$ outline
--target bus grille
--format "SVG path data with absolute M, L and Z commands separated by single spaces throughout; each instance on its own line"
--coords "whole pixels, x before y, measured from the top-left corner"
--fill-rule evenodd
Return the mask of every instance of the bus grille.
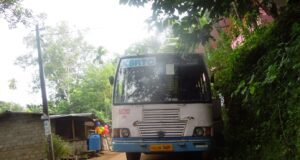
M 140 133 L 142 137 L 174 137 L 183 136 L 186 124 L 187 121 L 183 120 L 180 120 L 179 115 L 179 109 L 144 109 L 143 112 L 143 121 L 141 122 L 137 122 L 137 125 L 139 129 Z

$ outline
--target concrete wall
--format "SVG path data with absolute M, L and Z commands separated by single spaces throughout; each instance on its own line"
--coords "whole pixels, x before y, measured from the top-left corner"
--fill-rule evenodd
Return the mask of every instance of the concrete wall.
M 10 115 L 4 116 L 0 118 L 0 160 L 35 160 L 46 159 L 47 156 L 46 151 L 46 142 L 44 134 L 44 130 L 40 115 L 24 114 L 12 114 Z
M 87 141 L 85 140 L 79 140 L 77 141 L 73 141 L 69 142 L 70 146 L 72 146 L 72 152 L 74 155 L 78 155 L 82 152 L 86 152 L 87 150 Z

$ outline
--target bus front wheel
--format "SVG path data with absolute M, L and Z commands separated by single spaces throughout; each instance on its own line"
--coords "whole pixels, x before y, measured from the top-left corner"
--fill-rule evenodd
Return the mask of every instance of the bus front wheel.
M 137 152 L 132 153 L 128 153 L 127 151 L 126 155 L 126 159 L 129 160 L 140 160 L 141 154 L 142 153 L 135 153 Z

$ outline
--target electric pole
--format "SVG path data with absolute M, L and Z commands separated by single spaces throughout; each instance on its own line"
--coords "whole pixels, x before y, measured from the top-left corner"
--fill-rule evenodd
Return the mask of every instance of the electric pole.
M 48 159 L 50 160 L 54 160 L 54 154 L 52 137 L 51 130 L 51 126 L 50 119 L 48 111 L 48 107 L 46 91 L 44 75 L 44 71 L 43 64 L 41 47 L 40 42 L 39 26 L 37 24 L 36 26 L 36 37 L 38 53 L 39 72 L 40 78 L 40 83 L 42 96 L 43 110 L 43 114 L 42 119 L 44 122 L 45 136 L 46 134 L 48 145 Z

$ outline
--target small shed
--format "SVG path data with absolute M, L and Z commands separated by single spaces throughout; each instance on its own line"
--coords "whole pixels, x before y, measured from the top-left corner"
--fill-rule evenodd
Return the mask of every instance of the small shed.
M 74 153 L 74 154 L 78 154 L 82 152 L 86 152 L 87 150 L 87 145 L 86 141 L 89 135 L 89 130 L 92 130 L 94 127 L 94 121 L 96 118 L 94 114 L 90 113 L 77 113 L 73 114 L 66 114 L 54 115 L 50 115 L 52 133 L 53 133 L 61 137 L 65 140 L 69 142 L 72 146 Z

